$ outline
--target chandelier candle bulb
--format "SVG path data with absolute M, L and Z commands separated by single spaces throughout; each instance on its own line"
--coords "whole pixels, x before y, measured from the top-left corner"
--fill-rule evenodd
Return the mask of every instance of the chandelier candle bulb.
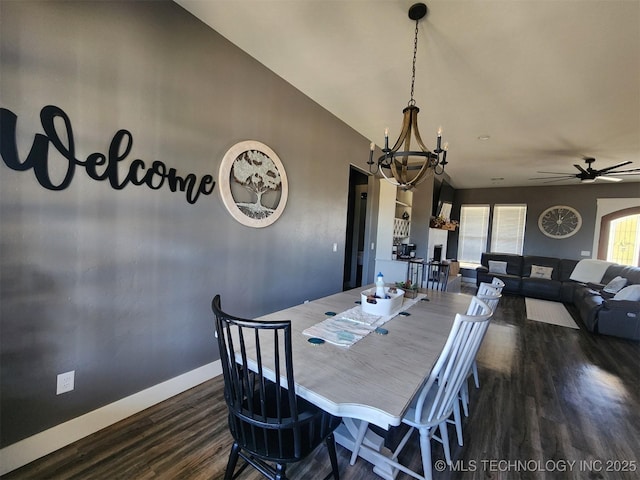
M 376 143 L 372 142 L 370 144 L 370 150 L 373 152 L 375 149 L 375 144 Z

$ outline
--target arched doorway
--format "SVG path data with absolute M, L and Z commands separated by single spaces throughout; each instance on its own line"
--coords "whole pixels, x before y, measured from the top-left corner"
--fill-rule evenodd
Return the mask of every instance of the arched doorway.
M 640 207 L 633 207 L 613 212 L 602 217 L 598 250 L 598 259 L 615 262 L 620 264 L 636 266 L 640 266 Z

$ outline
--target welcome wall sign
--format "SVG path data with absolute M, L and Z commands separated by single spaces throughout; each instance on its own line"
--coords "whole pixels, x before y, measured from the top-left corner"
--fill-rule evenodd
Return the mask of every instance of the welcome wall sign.
M 17 171 L 25 171 L 32 169 L 37 180 L 44 188 L 55 191 L 66 189 L 70 184 L 74 176 L 76 167 L 83 167 L 90 178 L 99 181 L 107 181 L 116 190 L 121 190 L 130 183 L 137 186 L 145 185 L 152 190 L 158 190 L 166 183 L 172 192 L 178 191 L 185 192 L 186 200 L 193 205 L 201 195 L 210 195 L 213 191 L 216 183 L 211 175 L 204 175 L 199 179 L 192 172 L 184 176 L 178 175 L 175 168 L 168 168 L 162 161 L 154 160 L 149 168 L 141 158 L 131 161 L 125 174 L 119 170 L 119 163 L 125 160 L 131 150 L 133 142 L 132 133 L 123 129 L 118 131 L 112 138 L 107 154 L 98 152 L 92 153 L 85 160 L 77 159 L 71 121 L 64 111 L 58 107 L 50 105 L 41 109 L 40 116 L 44 134 L 36 133 L 31 149 L 25 160 L 21 161 L 18 154 L 16 135 L 17 115 L 5 108 L 0 108 L 0 154 L 5 164 L 10 168 Z M 67 161 L 64 178 L 56 184 L 51 178 L 49 160 L 49 149 L 52 145 Z M 62 119 L 61 133 L 56 128 L 56 119 Z

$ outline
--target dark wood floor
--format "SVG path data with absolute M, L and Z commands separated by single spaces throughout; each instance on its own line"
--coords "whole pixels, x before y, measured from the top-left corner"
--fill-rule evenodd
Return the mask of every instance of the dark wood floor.
M 471 413 L 464 423 L 465 447 L 451 446 L 456 468 L 433 474 L 438 479 L 640 479 L 640 366 L 640 344 L 611 337 L 526 320 L 523 298 L 504 296 L 478 355 L 481 389 L 471 388 Z M 221 379 L 217 378 L 140 413 L 6 475 L 3 479 L 215 479 L 222 478 L 231 441 L 226 424 L 226 408 L 223 400 Z M 305 479 L 322 478 L 330 469 L 325 447 L 320 449 L 311 458 L 289 469 L 290 478 Z M 359 459 L 355 466 L 348 466 L 348 452 L 337 446 L 342 480 L 376 479 L 369 463 Z M 419 451 L 415 445 L 400 457 L 415 469 L 420 469 Z M 434 462 L 443 458 L 441 446 L 434 442 L 432 449 Z M 247 469 L 240 479 L 251 480 L 263 478 L 256 472 Z M 399 480 L 410 479 L 405 475 L 398 475 Z

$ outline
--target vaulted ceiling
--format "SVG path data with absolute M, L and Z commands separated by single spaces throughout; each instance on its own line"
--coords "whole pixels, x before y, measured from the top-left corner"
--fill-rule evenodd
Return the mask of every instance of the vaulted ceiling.
M 448 172 L 456 188 L 577 184 L 578 179 L 545 183 L 538 171 L 578 173 L 574 163 L 586 167 L 582 156 L 596 157 L 595 168 L 603 168 L 625 161 L 634 162 L 625 168 L 640 168 L 640 0 L 427 0 L 429 15 L 419 23 L 415 100 L 420 109 L 419 124 L 423 140 L 433 148 L 438 127 L 443 126 L 443 139 L 449 143 Z M 383 144 L 384 129 L 389 128 L 391 142 L 399 135 L 403 109 L 409 100 L 415 23 L 406 15 L 414 0 L 175 0 L 179 4 L 374 143 Z M 360 166 L 366 167 L 369 142 L 364 142 Z M 640 182 L 639 175 L 623 177 L 625 182 Z

